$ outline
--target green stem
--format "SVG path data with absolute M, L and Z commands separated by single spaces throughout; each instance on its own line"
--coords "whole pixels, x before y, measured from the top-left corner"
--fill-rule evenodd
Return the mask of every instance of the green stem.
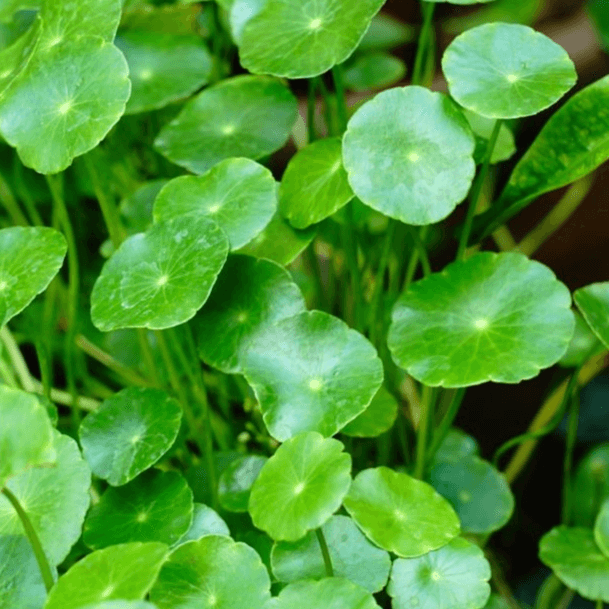
M 423 479 L 425 473 L 426 459 L 426 451 L 429 433 L 429 429 L 430 423 L 433 417 L 433 406 L 432 402 L 433 394 L 433 389 L 423 384 L 421 402 L 421 408 L 419 424 L 417 432 L 416 459 L 414 477 L 418 479 Z
M 348 120 L 348 115 L 344 85 L 343 80 L 342 67 L 338 65 L 332 68 L 332 73 L 335 91 L 337 98 L 337 109 L 339 133 L 341 135 L 346 131 Z
M 17 389 L 21 388 L 19 385 L 11 367 L 0 356 L 0 377 L 2 377 L 2 381 L 9 386 Z
M 370 331 L 370 340 L 376 346 L 378 338 L 379 326 L 382 326 L 381 304 L 384 291 L 384 280 L 389 261 L 392 246 L 396 232 L 397 224 L 395 220 L 389 219 L 389 223 L 387 228 L 380 259 L 377 271 L 371 300 L 368 324 Z
M 433 436 L 433 440 L 427 454 L 426 462 L 432 461 L 437 451 L 451 428 L 462 403 L 467 388 L 461 387 L 453 395 L 448 408 Z
M 399 410 L 396 425 L 399 443 L 403 454 L 404 464 L 407 466 L 411 461 L 411 456 L 408 437 L 408 432 L 406 426 L 406 418 L 404 414 Z
M 330 136 L 335 134 L 336 130 L 333 105 L 330 93 L 322 77 L 319 77 L 318 82 L 319 86 L 324 102 L 324 113 L 327 130 Z
M 572 393 L 567 426 L 567 435 L 563 469 L 564 473 L 563 478 L 563 491 L 562 520 L 563 524 L 568 525 L 570 524 L 572 509 L 572 482 L 573 454 L 577 438 L 577 434 L 579 413 L 579 397 L 576 393 Z
M 494 126 L 493 131 L 489 140 L 486 151 L 482 167 L 473 185 L 466 217 L 463 229 L 460 238 L 456 260 L 464 260 L 467 247 L 473 224 L 474 217 L 477 209 L 478 203 L 490 165 L 491 158 L 497 141 L 502 121 L 497 119 Z
M 351 203 L 348 203 L 345 209 L 346 213 L 346 223 L 342 225 L 342 236 L 344 247 L 346 260 L 349 271 L 351 287 L 351 292 L 353 300 L 353 327 L 358 330 L 361 330 L 361 324 L 363 316 L 363 297 L 361 285 L 361 275 L 358 262 L 357 249 L 353 227 L 353 211 Z
M 433 23 L 433 16 L 435 7 L 434 3 L 423 1 L 421 7 L 423 15 L 423 23 L 419 38 L 413 71 L 413 75 L 411 81 L 413 85 L 420 85 L 422 80 L 422 75 L 425 56 L 428 51 L 431 30 Z
M 314 281 L 316 293 L 315 304 L 321 308 L 330 311 L 330 304 L 328 301 L 327 294 L 323 284 L 319 262 L 316 254 L 314 250 L 314 240 L 309 247 L 307 247 L 304 253 L 304 259 L 306 264 L 309 268 Z
M 10 217 L 14 225 L 29 226 L 28 220 L 22 211 L 9 185 L 2 174 L 0 174 L 0 198 Z
M 35 344 L 36 353 L 38 358 L 43 390 L 43 395 L 50 401 L 51 397 L 52 377 L 51 372 L 51 364 L 45 341 L 41 340 L 37 340 Z
M 426 247 L 422 239 L 419 231 L 414 227 L 410 226 L 409 228 L 411 235 L 413 239 L 415 249 L 418 253 L 418 257 L 421 262 L 423 269 L 424 276 L 431 275 L 432 271 Z
M 25 391 L 34 392 L 34 384 L 29 370 L 17 343 L 6 325 L 0 330 L 0 337 L 21 385 Z
M 5 486 L 1 491 L 11 504 L 17 513 L 29 542 L 32 548 L 41 573 L 47 594 L 54 585 L 54 581 L 51 569 L 39 538 L 27 514 L 14 494 Z
M 189 404 L 188 397 L 180 381 L 178 372 L 171 355 L 169 348 L 162 331 L 155 330 L 154 333 L 166 369 L 169 376 L 170 385 L 186 411 Z
M 149 376 L 154 386 L 159 387 L 161 386 L 160 377 L 160 373 L 156 365 L 153 352 L 148 339 L 148 331 L 143 328 L 138 328 L 137 331 L 138 340 L 140 348 L 140 352 L 145 364 Z
M 314 77 L 316 78 L 309 79 L 308 86 L 307 116 L 308 143 L 314 142 L 317 138 L 315 123 L 315 114 L 317 102 L 317 93 L 319 77 Z
M 414 278 L 419 262 L 419 252 L 417 248 L 413 247 L 409 260 L 403 285 L 402 286 L 402 292 L 405 292 L 410 286 Z M 427 235 L 428 230 L 428 226 L 424 226 L 420 229 L 419 238 L 423 242 Z
M 596 609 L 603 609 L 604 605 L 604 601 L 602 599 L 598 599 L 596 602 Z
M 321 528 L 316 529 L 316 534 L 321 550 L 325 567 L 327 577 L 334 577 L 334 572 L 330 554 L 328 546 L 325 537 Z

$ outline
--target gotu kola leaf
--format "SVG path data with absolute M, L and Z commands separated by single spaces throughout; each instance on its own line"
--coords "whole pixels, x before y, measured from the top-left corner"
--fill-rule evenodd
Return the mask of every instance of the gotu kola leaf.
M 573 515 L 574 523 L 578 526 L 593 528 L 596 517 L 605 499 L 609 498 L 609 442 L 596 447 L 587 454 L 578 465 L 573 483 Z
M 574 299 L 584 318 L 590 327 L 608 350 L 609 348 L 609 282 L 595 283 L 579 289 L 574 294 Z
M 398 404 L 394 396 L 382 385 L 364 412 L 359 415 L 342 429 L 342 433 L 349 436 L 358 437 L 376 437 L 388 431 L 393 425 L 396 419 L 398 412 Z
M 607 499 L 601 507 L 596 519 L 594 529 L 594 538 L 598 546 L 606 557 L 609 557 L 609 501 Z
M 172 549 L 191 541 L 195 541 L 207 535 L 221 535 L 230 536 L 230 532 L 228 527 L 224 520 L 211 508 L 203 504 L 195 503 L 193 513 L 193 519 L 189 528 L 179 540 L 174 543 Z
M 354 91 L 365 91 L 385 88 L 398 82 L 406 75 L 406 67 L 403 61 L 394 56 L 387 53 L 379 52 L 375 52 L 356 56 L 346 69 L 344 74 L 345 86 Z
M 220 504 L 225 510 L 233 512 L 247 512 L 251 489 L 262 468 L 268 460 L 266 457 L 259 455 L 248 455 L 232 462 L 221 474 L 218 481 L 218 495 Z

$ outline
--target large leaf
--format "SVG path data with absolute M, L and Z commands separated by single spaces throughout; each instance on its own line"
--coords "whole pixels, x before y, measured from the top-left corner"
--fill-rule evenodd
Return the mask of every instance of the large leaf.
M 449 503 L 428 484 L 401 473 L 395 472 L 385 466 L 364 470 L 357 475 L 344 501 L 345 508 L 369 539 L 379 546 L 402 557 L 417 557 L 445 545 L 459 533 L 459 520 Z
M 289 89 L 277 79 L 260 76 L 237 76 L 208 88 L 187 103 L 177 117 L 163 128 L 155 142 L 155 147 L 170 160 L 196 173 L 203 173 L 222 160 L 232 157 L 242 157 L 258 159 L 274 152 L 283 146 L 287 140 L 297 116 L 297 102 Z
M 373 346 L 359 333 L 351 329 L 341 320 L 325 313 L 314 311 L 299 314 L 278 322 L 251 342 L 244 359 L 244 372 L 258 399 L 265 423 L 271 435 L 282 442 L 302 431 L 317 431 L 325 436 L 331 436 L 364 411 L 376 393 L 383 379 L 382 365 Z
M 85 457 L 95 475 L 106 480 L 113 486 L 119 486 L 128 482 L 155 463 L 171 447 L 177 436 L 182 416 L 182 411 L 179 403 L 164 392 L 158 389 L 130 387 L 121 391 L 104 401 L 97 410 L 87 415 L 80 427 L 79 434 Z
M 558 281 L 549 268 L 520 254 L 483 252 L 463 262 L 452 263 L 443 270 L 415 283 L 400 298 L 394 308 L 388 341 L 394 360 L 418 380 L 430 386 L 459 387 L 479 384 L 487 381 L 514 383 L 536 376 L 540 370 L 557 362 L 566 350 L 574 331 L 574 316 L 570 309 L 571 299 L 568 289 Z
M 266 457 L 259 455 L 248 455 L 232 462 L 221 474 L 218 481 L 218 489 L 219 501 L 221 505 L 225 510 L 233 512 L 247 512 L 251 489 L 262 468 L 268 460 Z
M 475 172 L 474 153 L 475 141 L 470 127 L 462 112 L 446 95 L 415 86 L 387 90 L 359 108 L 349 122 L 343 141 L 343 159 L 351 187 L 362 202 L 383 214 L 412 225 L 423 225 L 437 222 L 448 216 L 467 195 Z
M 179 217 L 153 225 L 146 233 L 139 233 L 128 238 L 105 264 L 94 286 L 91 298 L 91 312 L 93 323 L 102 331 L 131 327 L 146 327 L 152 329 L 163 329 L 178 325 L 191 319 L 206 300 L 228 254 L 228 241 L 226 235 L 213 220 L 203 217 Z
M 343 62 L 353 53 L 366 31 L 372 19 L 384 4 L 384 0 L 359 0 L 355 2 L 348 0 L 266 0 L 261 10 L 246 23 L 239 40 L 240 59 L 243 66 L 251 72 L 270 74 L 291 78 L 308 78 L 322 74 L 334 66 Z
M 267 462 L 262 469 L 252 488 L 249 503 L 249 509 L 254 525 L 276 540 L 296 541 L 304 536 L 307 532 L 323 525 L 339 507 L 350 486 L 351 456 L 343 451 L 344 445 L 335 439 L 325 439 L 317 432 L 306 432 L 286 441 Z
M 609 282 L 595 283 L 579 289 L 574 294 L 574 299 L 577 305 L 584 317 L 587 323 L 608 350 L 609 348 Z

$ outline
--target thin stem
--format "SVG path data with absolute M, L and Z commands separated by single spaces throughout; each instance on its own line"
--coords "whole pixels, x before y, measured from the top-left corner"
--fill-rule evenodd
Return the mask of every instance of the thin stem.
M 403 285 L 402 286 L 402 292 L 405 292 L 410 286 L 413 280 L 420 260 L 419 256 L 419 252 L 417 248 L 413 247 L 409 260 Z M 419 237 L 423 242 L 427 235 L 428 229 L 428 225 L 421 227 Z
M 0 198 L 3 204 L 11 218 L 13 225 L 29 226 L 28 220 L 22 211 L 9 185 L 2 174 L 0 172 Z
M 19 385 L 11 367 L 3 360 L 5 359 L 0 358 L 0 377 L 2 377 L 2 381 L 9 386 L 17 389 L 21 388 Z
M 317 138 L 315 122 L 315 116 L 317 101 L 317 93 L 319 77 L 314 77 L 316 78 L 309 79 L 308 88 L 307 115 L 308 142 L 310 143 L 314 142 Z
M 574 393 L 569 396 L 571 401 L 569 412 L 565 452 L 563 464 L 563 491 L 562 514 L 562 522 L 566 525 L 570 524 L 572 509 L 572 481 L 573 455 L 575 446 L 577 439 L 577 434 L 580 402 L 578 394 Z
M 476 212 L 480 195 L 481 195 L 485 179 L 489 169 L 492 156 L 497 140 L 502 122 L 499 118 L 495 123 L 494 128 L 488 143 L 482 167 L 475 181 L 473 186 L 464 226 L 460 237 L 459 246 L 457 254 L 457 260 L 464 260 L 467 247 L 473 224 L 474 217 Z
M 316 529 L 316 534 L 321 550 L 323 559 L 327 577 L 334 577 L 334 572 L 332 562 L 327 543 L 323 532 L 321 528 Z
M 419 37 L 417 51 L 413 70 L 412 85 L 420 85 L 422 80 L 422 75 L 425 56 L 428 51 L 430 35 L 433 22 L 433 17 L 435 4 L 430 2 L 422 2 L 421 8 L 423 15 L 423 22 L 421 31 Z
M 35 344 L 36 353 L 38 358 L 43 390 L 43 394 L 47 399 L 51 399 L 52 378 L 51 371 L 51 363 L 45 342 L 42 340 L 37 340 Z
M 6 325 L 0 331 L 0 337 L 21 385 L 25 391 L 34 392 L 34 384 L 29 370 L 17 343 Z
M 168 345 L 162 332 L 154 330 L 154 332 L 165 367 L 168 373 L 171 386 L 180 401 L 186 409 L 188 406 L 188 397 L 180 381 L 179 375 L 171 355 Z
M 337 100 L 337 111 L 339 126 L 339 134 L 344 133 L 347 127 L 348 119 L 348 115 L 344 85 L 343 80 L 342 67 L 338 65 L 332 68 L 332 73 Z
M 147 330 L 143 328 L 138 328 L 137 333 L 141 356 L 142 356 L 150 379 L 151 379 L 155 387 L 160 387 L 161 384 L 160 379 L 160 373 L 156 365 L 153 352 L 149 342 Z
M 318 82 L 319 86 L 324 102 L 325 115 L 325 119 L 327 130 L 329 135 L 334 135 L 336 132 L 333 104 L 332 101 L 331 96 L 325 83 L 322 77 L 319 77 Z
M 433 394 L 433 389 L 423 384 L 422 393 L 420 418 L 417 433 L 416 456 L 416 460 L 414 473 L 414 477 L 422 480 L 425 473 L 426 459 L 426 451 L 429 433 L 429 427 L 433 414 L 433 406 L 432 402 Z
M 596 609 L 603 609 L 604 605 L 604 601 L 602 599 L 598 599 L 596 602 Z
M 21 522 L 25 533 L 31 546 L 38 564 L 47 593 L 49 592 L 54 585 L 54 581 L 50 566 L 37 533 L 30 520 L 26 512 L 21 505 L 17 497 L 6 487 L 1 490 L 2 494 L 6 497 L 16 511 Z
M 419 230 L 414 227 L 410 226 L 409 228 L 413 241 L 415 250 L 418 252 L 418 257 L 421 262 L 423 269 L 424 276 L 431 275 L 432 271 L 428 256 L 426 247 L 421 237 Z
M 310 246 L 305 249 L 304 256 L 305 263 L 309 268 L 314 281 L 316 296 L 315 300 L 319 307 L 324 308 L 329 311 L 330 309 L 330 304 L 327 300 L 326 290 L 324 288 L 319 262 L 314 249 L 314 241 Z
M 461 387 L 455 392 L 452 397 L 448 408 L 433 436 L 433 440 L 427 455 L 427 463 L 434 459 L 435 454 L 447 435 L 457 415 L 466 392 L 466 387 Z
M 342 225 L 342 236 L 347 264 L 351 282 L 351 291 L 354 309 L 353 316 L 353 325 L 357 331 L 361 329 L 362 314 L 363 308 L 361 281 L 361 275 L 358 262 L 357 247 L 353 227 L 353 212 L 351 203 L 348 203 L 345 209 L 346 213 L 346 223 Z

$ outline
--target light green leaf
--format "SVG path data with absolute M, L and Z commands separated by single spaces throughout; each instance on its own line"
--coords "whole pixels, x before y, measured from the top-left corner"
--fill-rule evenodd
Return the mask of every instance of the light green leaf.
M 266 457 L 255 455 L 248 455 L 232 462 L 221 474 L 218 481 L 218 491 L 220 504 L 225 510 L 233 512 L 247 512 L 251 488 L 259 474 L 262 468 L 268 460 Z
M 269 74 L 291 78 L 308 78 L 322 74 L 334 66 L 343 62 L 351 55 L 360 42 L 374 16 L 384 4 L 384 0 L 360 0 L 354 3 L 348 0 L 267 0 L 262 9 L 249 20 L 243 29 L 239 43 L 240 58 L 243 66 L 251 72 Z
M 94 286 L 91 298 L 91 313 L 93 322 L 97 328 L 103 331 L 132 327 L 146 327 L 152 329 L 163 329 L 178 325 L 191 319 L 206 300 L 228 254 L 228 238 L 213 220 L 203 217 L 180 217 L 153 225 L 146 233 L 139 233 L 128 238 L 105 264 Z
M 126 107 L 126 114 L 140 113 L 164 107 L 172 102 L 185 98 L 207 83 L 212 71 L 212 57 L 198 36 L 186 36 L 129 30 L 121 33 L 115 43 L 125 56 L 128 64 L 132 86 L 132 93 Z
M 193 321 L 200 357 L 208 364 L 226 373 L 241 373 L 244 358 L 251 342 L 258 336 L 264 335 L 272 324 L 305 310 L 305 303 L 300 290 L 287 271 L 269 260 L 258 260 L 248 256 L 237 255 L 230 256 L 212 291 L 209 299 Z
M 609 603 L 609 557 L 602 554 L 595 542 L 592 530 L 584 528 L 571 528 L 561 525 L 553 529 L 541 539 L 540 544 L 539 556 L 542 562 L 553 570 L 555 574 L 565 585 L 579 593 L 582 597 L 592 600 L 602 600 Z
M 465 458 L 478 455 L 479 451 L 479 447 L 477 441 L 471 436 L 460 430 L 455 428 L 451 428 L 437 450 L 434 456 L 435 462 L 446 461 L 458 461 Z
M 384 50 L 393 48 L 404 44 L 414 39 L 415 30 L 413 26 L 403 23 L 386 13 L 378 13 L 372 20 L 368 29 L 359 44 L 357 51 L 363 51 Z
M 415 283 L 400 298 L 394 307 L 388 342 L 394 360 L 418 380 L 430 386 L 461 387 L 479 384 L 487 381 L 514 383 L 536 376 L 540 370 L 557 362 L 566 350 L 574 331 L 574 316 L 570 309 L 571 301 L 570 293 L 549 268 L 520 254 L 482 252 L 463 262 L 452 263 L 443 270 Z
M 5 486 L 8 480 L 34 467 L 53 465 L 57 459 L 57 454 L 54 441 L 54 431 L 46 410 L 34 396 L 22 391 L 14 389 L 2 384 L 0 388 L 0 439 L 0 489 Z
M 609 349 L 609 282 L 595 283 L 579 289 L 574 292 L 574 300 L 588 324 L 595 334 L 600 339 L 607 349 Z
M 609 557 L 609 501 L 606 500 L 601 507 L 595 522 L 594 531 L 594 538 L 597 545 L 605 555 L 607 557 Z
M 168 547 L 160 543 L 131 543 L 116 545 L 91 553 L 72 566 L 58 581 L 49 594 L 44 609 L 80 609 L 88 604 L 115 599 L 138 600 L 145 597 L 155 581 L 168 552 Z
M 361 334 L 351 329 L 340 319 L 318 311 L 298 314 L 278 322 L 250 343 L 243 362 L 244 375 L 255 392 L 269 433 L 276 439 L 283 441 L 303 431 L 317 431 L 325 436 L 332 436 L 366 409 L 382 383 L 384 371 L 375 349 Z
M 154 221 L 158 222 L 182 216 L 197 216 L 202 215 L 211 217 L 227 234 L 232 249 L 237 249 L 247 244 L 267 226 L 277 208 L 276 183 L 270 171 L 254 161 L 243 158 L 231 158 L 220 162 L 202 176 L 183 176 L 173 179 L 164 186 L 158 195 L 154 204 Z
M 348 436 L 359 437 L 376 437 L 388 431 L 393 425 L 397 417 L 398 411 L 398 404 L 394 396 L 382 386 L 372 400 L 364 412 L 359 415 L 342 429 L 342 433 Z
M 81 609 L 156 609 L 156 606 L 146 601 L 137 601 L 115 600 L 103 601 L 82 607 Z
M 482 164 L 485 157 L 495 124 L 495 120 L 484 117 L 466 109 L 464 113 L 474 133 L 476 140 L 476 148 L 474 153 L 474 157 L 477 164 Z M 506 124 L 502 123 L 499 130 L 499 134 L 492 153 L 490 163 L 495 164 L 507 160 L 513 156 L 516 151 L 515 140 L 512 132 Z
M 609 497 L 609 442 L 596 447 L 587 454 L 578 465 L 573 484 L 573 515 L 574 523 L 578 526 L 593 528 L 598 511 L 605 500 Z
M 28 306 L 35 296 L 44 291 L 62 266 L 67 249 L 66 241 L 62 234 L 52 228 L 40 227 L 11 227 L 0 230 L 0 327 Z
M 341 141 L 338 137 L 319 140 L 303 148 L 291 159 L 283 176 L 279 192 L 279 208 L 281 213 L 296 228 L 303 229 L 330 216 L 349 202 L 354 196 L 347 179 L 347 175 L 342 164 Z
M 354 91 L 366 91 L 385 88 L 398 82 L 406 75 L 406 67 L 403 61 L 394 56 L 387 53 L 379 52 L 370 53 L 356 56 L 344 72 L 345 87 Z
M 246 75 L 227 79 L 205 90 L 186 104 L 178 116 L 162 129 L 155 142 L 156 149 L 173 162 L 199 174 L 204 173 L 220 161 L 232 157 L 259 159 L 276 151 L 286 143 L 297 116 L 297 101 L 287 87 L 277 79 L 267 77 Z
M 270 579 L 267 571 L 255 550 L 243 543 L 235 542 L 229 537 L 210 535 L 196 541 L 191 542 L 175 549 L 162 569 L 150 595 L 152 601 L 161 609 L 200 609 L 204 607 L 212 607 L 216 609 L 261 609 L 270 597 Z
M 416 557 L 443 546 L 459 534 L 459 520 L 449 503 L 434 490 L 429 484 L 415 479 L 406 474 L 395 472 L 385 466 L 364 470 L 357 475 L 343 503 L 347 511 L 370 540 L 382 548 L 403 557 Z
M 178 541 L 173 544 L 172 548 L 176 548 L 190 541 L 195 541 L 207 535 L 221 535 L 230 536 L 230 531 L 224 520 L 211 508 L 203 504 L 198 503 L 194 503 L 193 519 L 192 523 L 187 531 Z
M 182 411 L 179 403 L 159 389 L 131 387 L 121 391 L 104 401 L 97 410 L 87 415 L 80 427 L 79 434 L 84 455 L 96 476 L 106 480 L 113 486 L 119 486 L 125 484 L 158 461 L 172 445 L 176 438 L 180 427 Z
M 442 65 L 451 96 L 460 104 L 472 111 L 489 118 L 502 119 L 515 118 L 537 114 L 557 101 L 574 86 L 577 76 L 574 65 L 565 50 L 546 36 L 525 25 L 501 23 L 490 23 L 469 30 L 457 37 L 446 50 L 442 59 Z
M 343 451 L 344 445 L 335 439 L 325 439 L 317 432 L 306 432 L 285 442 L 268 461 L 262 469 L 251 490 L 249 509 L 254 525 L 276 540 L 297 541 L 308 532 L 321 526 L 337 511 L 351 483 L 351 456 Z
M 33 55 L 33 51 L 39 40 L 41 26 L 42 22 L 40 18 L 36 18 L 30 28 L 23 34 L 11 45 L 0 52 L 0 61 L 3 68 L 0 78 L 0 93 L 2 93 L 6 88 L 21 72 L 27 66 Z
M 4 0 L 0 9 L 0 22 L 7 23 L 11 21 L 15 13 L 22 10 L 35 10 L 39 9 L 42 0 Z
M 388 591 L 393 600 L 391 605 L 395 609 L 453 609 L 480 609 L 484 607 L 490 595 L 490 588 L 488 581 L 491 576 L 491 570 L 482 550 L 474 544 L 458 536 L 447 545 L 417 558 L 397 559 L 393 565 Z
M 261 11 L 267 0 L 231 0 L 231 4 L 228 14 L 231 32 L 234 41 L 238 44 L 241 40 L 243 30 L 249 20 Z
M 475 143 L 471 128 L 460 110 L 447 96 L 416 86 L 387 90 L 360 107 L 350 120 L 343 141 L 343 158 L 351 187 L 363 203 L 384 214 L 409 224 L 422 225 L 438 222 L 450 214 L 466 196 L 471 184 L 475 170 L 473 155 Z
M 387 552 L 378 548 L 368 541 L 351 519 L 345 516 L 333 516 L 322 527 L 323 532 L 329 551 L 335 576 L 346 578 L 372 593 L 381 591 L 387 582 L 391 565 L 390 557 Z M 320 579 L 327 577 L 324 562 L 318 539 L 314 532 L 309 532 L 306 536 L 295 542 L 276 542 L 271 553 L 272 572 L 279 581 L 288 583 L 302 579 Z
M 188 530 L 193 520 L 193 494 L 185 479 L 175 471 L 162 472 L 156 469 L 149 469 L 127 484 L 118 488 L 108 487 L 97 504 L 88 512 L 83 531 L 83 542 L 92 549 L 100 549 L 111 545 L 138 541 L 143 542 L 161 542 L 170 545 L 179 540 Z
M 558 363 L 564 367 L 578 367 L 584 364 L 590 355 L 604 350 L 604 347 L 583 317 L 579 312 L 575 312 L 575 328 L 573 337 L 566 352 Z

